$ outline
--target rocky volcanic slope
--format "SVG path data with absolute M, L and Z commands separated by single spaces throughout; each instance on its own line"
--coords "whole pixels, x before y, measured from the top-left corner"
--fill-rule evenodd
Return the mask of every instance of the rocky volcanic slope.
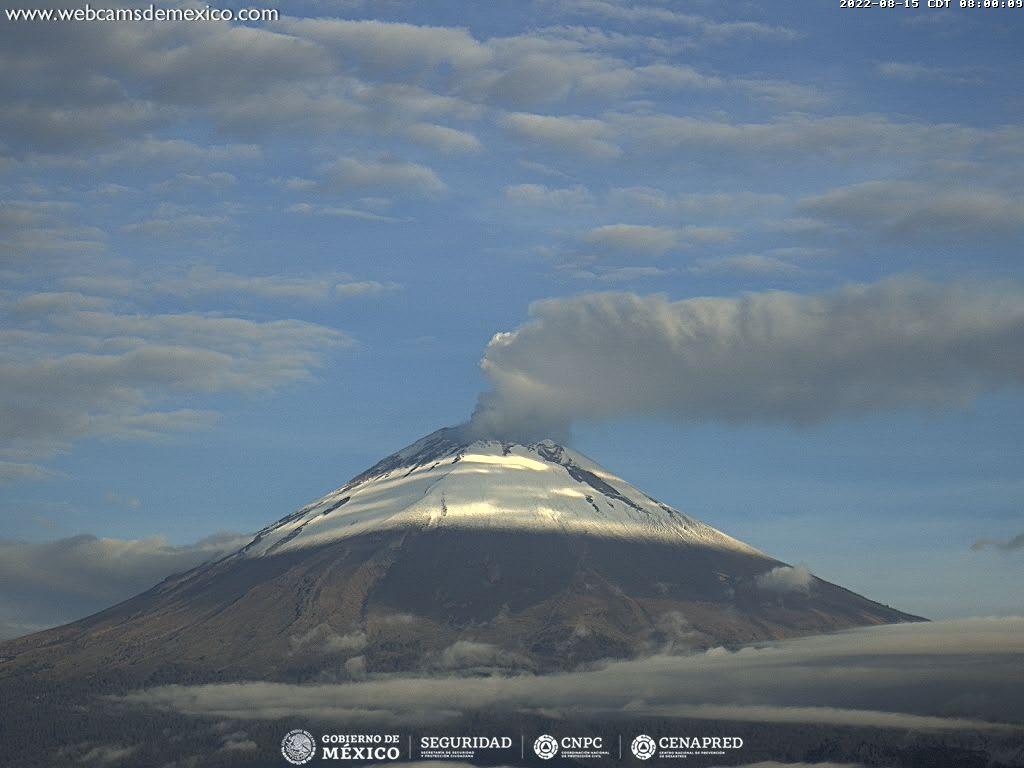
M 816 578 L 807 590 L 782 593 L 759 586 L 758 577 L 784 564 L 703 523 L 654 500 L 577 453 L 549 441 L 530 445 L 462 440 L 460 431 L 446 428 L 385 459 L 339 489 L 259 532 L 249 544 L 223 559 L 170 578 L 137 597 L 73 624 L 0 644 L 0 678 L 30 674 L 40 680 L 77 680 L 95 676 L 125 685 L 243 679 L 296 681 L 358 679 L 369 672 L 414 671 L 556 670 L 604 658 L 738 644 L 864 625 L 920 620 Z

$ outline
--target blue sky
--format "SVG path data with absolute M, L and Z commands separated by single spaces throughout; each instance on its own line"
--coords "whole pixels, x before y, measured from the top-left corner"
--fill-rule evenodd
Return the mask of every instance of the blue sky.
M 917 321 L 950 325 L 941 345 L 898 326 L 921 292 L 880 288 L 889 335 L 855 360 L 858 370 L 909 360 L 892 397 L 863 397 L 804 421 L 777 403 L 751 403 L 737 419 L 676 399 L 672 386 L 657 403 L 603 405 L 622 393 L 598 391 L 572 427 L 575 446 L 652 494 L 773 554 L 896 607 L 933 616 L 1021 612 L 1021 550 L 1009 544 L 1023 530 L 1020 422 L 1024 316 L 1020 268 L 1024 102 L 1017 71 L 1024 15 L 1015 10 L 840 9 L 837 3 L 627 3 L 581 0 L 498 3 L 324 2 L 278 4 L 282 19 L 256 28 L 224 24 L 2 24 L 0 63 L 0 336 L 0 537 L 12 551 L 85 533 L 110 540 L 111 551 L 132 551 L 129 584 L 148 554 L 194 557 L 194 542 L 219 531 L 250 532 L 340 484 L 375 460 L 440 426 L 464 422 L 494 379 L 479 368 L 493 334 L 522 327 L 532 302 L 613 291 L 665 297 L 837 296 L 852 284 L 925 285 L 934 299 Z M 538 341 L 519 363 L 537 382 L 557 373 L 559 351 Z M 71 617 L 72 598 L 47 617 L 0 598 L 0 619 L 29 626 Z M 40 564 L 11 576 L 46 596 L 58 583 Z M 823 376 L 802 399 L 849 398 L 851 389 Z M 813 353 L 843 358 L 824 335 L 796 365 L 816 365 Z M 768 379 L 793 361 L 769 356 L 762 362 Z M 656 378 L 641 362 L 635 369 L 639 390 Z M 116 594 L 105 586 L 88 606 Z

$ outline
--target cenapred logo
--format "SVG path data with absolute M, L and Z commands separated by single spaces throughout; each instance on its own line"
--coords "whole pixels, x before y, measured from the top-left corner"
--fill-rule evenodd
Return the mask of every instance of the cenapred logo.
M 314 737 L 308 731 L 301 729 L 294 729 L 286 734 L 281 743 L 281 752 L 286 761 L 294 765 L 302 765 L 313 759 L 316 751 L 316 745 Z
M 634 738 L 631 744 L 631 751 L 638 759 L 647 760 L 654 756 L 657 750 L 657 746 L 655 740 L 651 737 L 645 734 L 641 734 Z
M 559 748 L 557 740 L 550 735 L 545 734 L 538 737 L 535 741 L 533 747 L 534 751 L 538 757 L 545 760 L 550 759 L 556 756 Z

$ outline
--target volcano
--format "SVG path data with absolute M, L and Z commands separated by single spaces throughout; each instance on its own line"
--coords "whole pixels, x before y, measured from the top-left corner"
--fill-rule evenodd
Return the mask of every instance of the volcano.
M 376 464 L 335 491 L 268 526 L 235 553 L 167 579 L 145 593 L 84 620 L 0 645 L 0 678 L 25 672 L 41 679 L 113 678 L 125 685 L 252 679 L 290 681 L 358 679 L 368 674 L 407 671 L 473 673 L 561 670 L 604 659 L 728 646 L 867 625 L 920 620 L 793 568 L 647 495 L 580 454 L 550 440 L 530 444 L 468 439 L 461 427 L 439 430 Z

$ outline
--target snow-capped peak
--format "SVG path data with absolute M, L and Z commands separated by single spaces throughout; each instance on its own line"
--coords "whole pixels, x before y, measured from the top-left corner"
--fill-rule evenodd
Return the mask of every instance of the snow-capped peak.
M 442 528 L 447 529 L 510 530 L 633 539 L 651 539 L 683 546 L 734 550 L 760 555 L 757 550 L 648 496 L 579 453 L 548 439 L 527 445 L 467 437 L 462 427 L 440 429 L 386 458 L 331 493 L 262 530 L 240 553 L 250 557 L 278 554 L 381 530 Z

